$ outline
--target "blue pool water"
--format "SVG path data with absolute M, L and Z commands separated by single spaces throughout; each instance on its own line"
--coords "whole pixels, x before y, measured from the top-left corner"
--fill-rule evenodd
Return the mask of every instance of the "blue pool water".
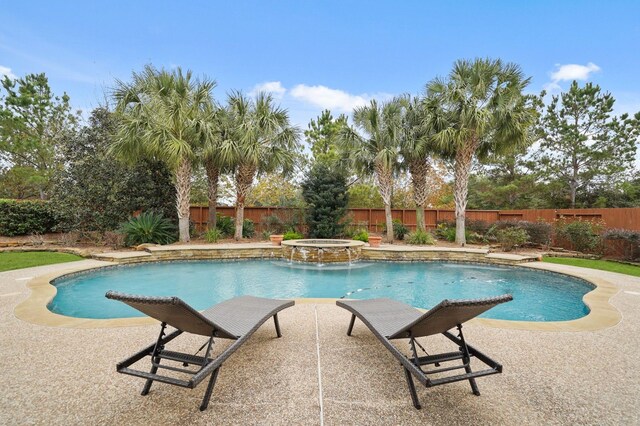
M 586 315 L 589 311 L 581 298 L 594 288 L 584 281 L 563 275 L 521 268 L 438 262 L 412 263 L 357 263 L 350 267 L 343 265 L 339 266 L 291 265 L 283 261 L 256 260 L 235 262 L 213 261 L 191 262 L 170 262 L 108 268 L 56 280 L 57 294 L 48 307 L 51 311 L 68 316 L 86 318 L 114 318 L 142 316 L 139 312 L 120 302 L 106 299 L 104 295 L 109 290 L 133 294 L 156 296 L 178 296 L 197 309 L 201 310 L 226 299 L 245 294 L 273 298 L 342 298 L 362 299 L 386 297 L 423 308 L 430 308 L 445 298 L 454 299 L 481 298 L 510 293 L 515 299 L 483 314 L 486 318 L 533 321 L 558 321 L 575 319 Z

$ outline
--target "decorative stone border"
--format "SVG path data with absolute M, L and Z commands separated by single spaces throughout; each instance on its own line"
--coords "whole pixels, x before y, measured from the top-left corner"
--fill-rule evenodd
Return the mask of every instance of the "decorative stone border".
M 587 316 L 572 321 L 537 322 L 502 320 L 479 318 L 472 320 L 476 323 L 497 328 L 546 331 L 593 331 L 611 327 L 619 323 L 622 317 L 618 310 L 609 303 L 609 299 L 620 290 L 609 281 L 589 275 L 589 269 L 579 268 L 570 269 L 554 264 L 544 264 L 537 262 L 520 265 L 553 273 L 561 273 L 583 279 L 593 284 L 595 288 L 584 296 L 583 301 L 591 310 Z M 34 278 L 27 284 L 32 293 L 14 309 L 16 317 L 34 324 L 75 328 L 90 328 L 136 326 L 152 324 L 157 321 L 149 318 L 89 319 L 69 317 L 53 313 L 46 307 L 56 294 L 56 288 L 50 283 L 56 278 L 96 268 L 96 267 L 67 268 L 68 269 Z M 150 247 L 144 252 L 125 252 L 94 255 L 94 259 L 109 260 L 102 267 L 142 262 L 176 260 L 208 260 L 274 258 L 281 258 L 281 248 L 266 244 L 179 246 L 166 246 Z M 493 254 L 481 249 L 455 249 L 384 247 L 380 248 L 363 248 L 361 260 L 409 261 L 448 261 L 513 265 L 534 260 L 530 257 L 508 254 Z M 300 303 L 335 303 L 335 299 L 295 299 Z

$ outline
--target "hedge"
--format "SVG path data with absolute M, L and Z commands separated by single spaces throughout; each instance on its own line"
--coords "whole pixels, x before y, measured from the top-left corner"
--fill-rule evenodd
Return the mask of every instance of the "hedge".
M 2 199 L 0 202 L 0 236 L 7 236 L 27 235 L 36 233 L 41 234 L 51 232 L 58 223 L 58 219 L 49 204 L 45 201 L 28 200 L 24 201 Z

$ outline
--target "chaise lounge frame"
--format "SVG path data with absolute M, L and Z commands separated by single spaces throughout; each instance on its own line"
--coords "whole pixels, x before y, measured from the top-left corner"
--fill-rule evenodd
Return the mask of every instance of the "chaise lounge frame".
M 402 366 L 413 404 L 416 409 L 421 409 L 413 379 L 413 376 L 427 388 L 459 381 L 468 380 L 474 395 L 480 395 L 475 379 L 484 376 L 501 373 L 503 366 L 466 342 L 462 330 L 462 324 L 499 304 L 513 300 L 509 294 L 492 298 L 469 300 L 445 300 L 425 313 L 403 303 L 389 299 L 376 299 L 352 301 L 340 300 L 335 303 L 352 313 L 347 335 L 351 336 L 356 317 L 360 319 L 392 354 L 398 359 Z M 429 355 L 416 338 L 441 334 L 458 346 L 458 351 Z M 398 339 L 409 339 L 411 357 L 407 356 L 390 341 Z M 489 368 L 478 371 L 472 371 L 470 362 L 473 356 Z M 464 373 L 435 378 L 428 377 L 434 374 L 450 372 L 464 368 Z M 462 365 L 440 367 L 443 362 L 462 360 Z M 419 356 L 416 346 L 420 348 L 425 355 Z M 457 329 L 457 335 L 450 333 L 451 328 Z M 424 369 L 428 365 L 441 368 Z
M 161 330 L 155 342 L 116 365 L 117 372 L 146 379 L 141 395 L 147 395 L 154 381 L 193 389 L 208 376 L 211 375 L 200 408 L 201 412 L 207 408 L 220 369 L 224 361 L 232 354 L 269 318 L 273 316 L 277 337 L 282 337 L 277 314 L 282 310 L 294 305 L 295 301 L 269 299 L 250 296 L 241 296 L 219 303 L 200 313 L 177 297 L 154 297 L 130 295 L 109 291 L 105 296 L 110 299 L 121 301 L 161 322 Z M 184 332 L 207 336 L 208 339 L 195 354 L 191 354 L 166 350 L 165 346 Z M 221 338 L 235 340 L 230 346 L 215 357 L 211 356 L 215 338 Z M 133 369 L 131 365 L 149 356 L 152 364 L 150 372 Z M 184 379 L 158 374 L 159 369 L 189 374 L 191 377 Z M 166 361 L 181 363 L 183 367 L 196 366 L 195 370 L 167 364 Z M 176 330 L 167 334 L 167 326 L 173 326 Z M 206 347 L 203 357 L 196 355 Z

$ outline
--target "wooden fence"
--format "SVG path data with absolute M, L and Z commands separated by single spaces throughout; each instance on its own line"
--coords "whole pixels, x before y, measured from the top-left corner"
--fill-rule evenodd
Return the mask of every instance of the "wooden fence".
M 588 220 L 598 220 L 603 222 L 605 228 L 609 229 L 613 228 L 633 230 L 640 230 L 640 208 L 602 208 L 600 209 L 542 209 L 520 210 L 468 210 L 466 214 L 467 220 L 483 221 L 490 223 L 502 220 L 522 220 L 534 222 L 539 220 L 552 223 L 561 217 Z M 276 207 L 247 207 L 244 212 L 245 218 L 251 220 L 255 223 L 257 232 L 261 232 L 266 229 L 265 218 L 274 215 L 278 217 L 284 222 L 293 222 L 303 227 L 303 211 L 299 209 Z M 371 232 L 382 232 L 385 221 L 385 214 L 384 209 L 353 208 L 347 211 L 353 225 L 367 229 Z M 455 219 L 454 210 L 425 209 L 425 220 L 427 227 L 433 229 L 439 222 L 447 220 L 451 221 Z M 392 209 L 392 217 L 399 220 L 412 231 L 416 228 L 416 209 Z M 191 206 L 191 219 L 199 231 L 206 229 L 208 214 L 208 207 Z M 235 217 L 235 207 L 218 207 L 217 211 L 223 216 Z

